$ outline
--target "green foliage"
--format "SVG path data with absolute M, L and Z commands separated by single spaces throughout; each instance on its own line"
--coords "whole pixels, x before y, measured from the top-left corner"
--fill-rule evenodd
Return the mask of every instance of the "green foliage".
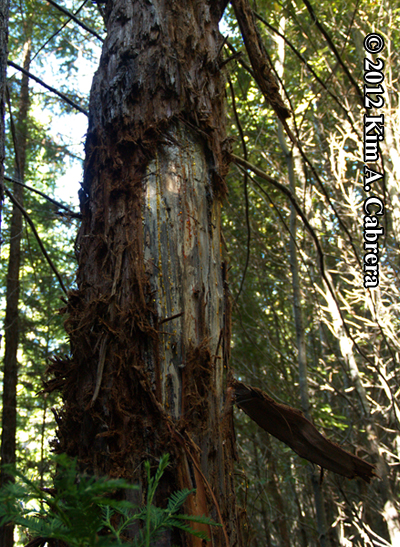
M 131 484 L 124 479 L 111 479 L 78 474 L 76 461 L 63 456 L 56 457 L 56 462 L 58 469 L 54 483 L 54 490 L 40 488 L 37 484 L 18 471 L 7 470 L 17 477 L 17 481 L 9 483 L 0 490 L 0 526 L 9 522 L 27 529 L 30 535 L 48 540 L 61 540 L 71 547 L 123 547 L 129 544 L 124 539 L 124 532 L 136 521 L 143 521 L 144 525 L 129 546 L 134 547 L 148 547 L 164 532 L 175 528 L 205 540 L 210 540 L 205 533 L 192 528 L 184 521 L 220 526 L 205 516 L 192 516 L 178 513 L 186 500 L 195 490 L 184 489 L 174 493 L 168 499 L 166 508 L 156 507 L 153 502 L 158 486 L 169 461 L 169 455 L 165 454 L 161 458 L 155 475 L 151 477 L 150 464 L 147 460 L 144 465 L 147 472 L 147 494 L 145 507 L 139 507 L 129 501 L 115 499 L 114 494 L 125 489 L 138 490 L 138 486 Z

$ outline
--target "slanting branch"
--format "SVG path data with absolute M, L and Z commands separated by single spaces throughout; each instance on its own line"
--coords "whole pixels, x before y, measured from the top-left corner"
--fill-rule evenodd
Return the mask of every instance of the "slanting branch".
M 319 240 L 314 230 L 310 224 L 305 214 L 298 203 L 290 188 L 282 184 L 252 164 L 236 155 L 231 154 L 231 160 L 243 169 L 247 169 L 251 171 L 256 175 L 268 182 L 288 197 L 291 203 L 303 222 L 306 229 L 312 238 L 316 248 L 321 275 L 336 305 L 344 329 L 347 335 L 360 355 L 374 368 L 387 386 L 389 385 L 385 377 L 374 362 L 361 348 L 350 331 L 344 319 L 336 294 L 332 280 L 329 274 L 325 269 L 324 260 L 324 254 Z M 264 194 L 265 190 L 253 179 L 253 181 Z M 395 400 L 392 396 L 392 406 L 396 405 Z M 382 329 L 378 322 L 378 325 L 382 333 Z
M 375 475 L 375 466 L 346 451 L 320 434 L 313 424 L 298 410 L 289 406 L 278 403 L 264 392 L 259 389 L 248 386 L 234 379 L 231 385 L 234 391 L 235 404 L 263 429 L 287 445 L 301 457 L 324 468 L 351 479 L 358 476 L 368 483 Z
M 245 215 L 247 234 L 247 241 L 246 260 L 238 292 L 235 298 L 236 303 L 242 291 L 250 259 L 250 250 L 251 234 L 249 208 L 248 185 L 248 174 L 246 169 L 243 168 L 244 180 Z M 235 92 L 231 81 L 229 78 L 229 85 L 231 93 L 233 110 L 236 123 L 241 139 L 243 151 L 244 159 L 246 162 L 248 159 L 248 153 L 243 130 L 237 110 Z
M 343 104 L 335 94 L 328 88 L 326 84 L 318 75 L 314 70 L 312 66 L 298 50 L 288 38 L 282 33 L 266 21 L 261 15 L 256 12 L 253 12 L 255 17 L 263 23 L 264 25 L 278 36 L 283 39 L 288 46 L 293 52 L 297 56 L 314 78 L 331 97 L 334 100 L 344 113 L 354 132 L 359 135 L 350 116 L 350 112 Z M 362 136 L 359 136 L 360 141 Z
M 271 105 L 280 120 L 283 121 L 291 116 L 289 110 L 285 105 L 280 95 L 278 83 L 275 78 L 267 57 L 265 54 L 264 47 L 255 22 L 253 14 L 250 6 L 248 0 L 232 0 L 232 3 L 245 45 L 254 73 L 254 77 L 264 96 Z
M 32 220 L 27 212 L 19 202 L 8 189 L 5 188 L 5 193 L 11 201 L 22 213 L 24 217 L 30 226 L 39 245 L 42 252 L 50 267 L 56 276 L 64 293 L 68 294 L 60 274 L 51 259 L 44 246 Z
M 247 161 L 231 153 L 231 159 L 238 165 L 245 169 L 250 170 L 256 175 L 270 183 L 273 186 L 279 190 L 288 197 L 291 203 L 303 222 L 307 230 L 311 236 L 315 244 L 318 256 L 321 274 L 328 285 L 333 292 L 330 281 L 326 278 L 324 262 L 324 254 L 318 238 L 314 230 L 310 224 L 305 214 L 298 203 L 296 198 L 289 187 L 286 186 L 271 177 L 263 171 Z
M 88 116 L 88 112 L 83 108 L 74 102 L 61 92 L 50 86 L 44 82 L 39 78 L 23 68 L 11 61 L 8 61 L 7 64 L 12 67 L 26 75 L 53 93 L 60 97 L 60 98 L 71 106 L 87 116 Z
M 355 90 L 360 103 L 363 104 L 363 95 L 357 83 L 350 72 L 340 55 L 330 36 L 323 25 L 317 17 L 309 0 L 303 0 L 303 4 L 304 3 L 313 21 L 322 34 L 325 38 L 327 42 L 329 47 L 335 56 L 339 64 L 349 79 L 351 84 Z
M 64 210 L 73 218 L 80 218 L 80 214 L 73 211 L 69 208 L 63 204 L 52 198 L 44 193 L 13 178 L 5 175 L 4 179 L 15 184 L 19 185 L 24 188 L 39 195 L 58 207 Z
M 61 12 L 66 15 L 75 22 L 82 28 L 97 38 L 102 42 L 104 42 L 104 39 L 94 30 L 88 26 L 84 23 L 72 13 L 68 10 L 54 1 L 55 0 L 48 0 L 46 1 L 52 5 L 52 6 L 56 8 Z

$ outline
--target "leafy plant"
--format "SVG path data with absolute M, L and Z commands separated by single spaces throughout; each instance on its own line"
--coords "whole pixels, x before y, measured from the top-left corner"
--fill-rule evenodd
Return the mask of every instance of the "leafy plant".
M 204 532 L 195 530 L 188 525 L 187 521 L 220 526 L 205 516 L 194 516 L 178 514 L 188 497 L 195 491 L 186 489 L 173 493 L 168 500 L 166 508 L 159 508 L 152 503 L 161 478 L 169 462 L 169 455 L 165 454 L 161 458 L 155 475 L 151 476 L 150 464 L 147 460 L 144 465 L 147 472 L 147 490 L 146 505 L 141 508 L 126 500 L 117 500 L 112 497 L 116 491 L 123 489 L 139 489 L 136 485 L 129 484 L 125 479 L 107 479 L 78 474 L 76 461 L 63 456 L 56 457 L 58 472 L 56 476 L 54 490 L 42 489 L 20 472 L 7 470 L 19 479 L 14 483 L 9 483 L 0 490 L 0 526 L 9 523 L 13 523 L 27 529 L 30 536 L 41 538 L 43 546 L 48 540 L 61 540 L 71 547 L 148 547 L 166 530 L 176 528 L 205 540 L 209 539 Z M 124 540 L 124 532 L 136 521 L 143 521 L 143 526 L 130 544 Z

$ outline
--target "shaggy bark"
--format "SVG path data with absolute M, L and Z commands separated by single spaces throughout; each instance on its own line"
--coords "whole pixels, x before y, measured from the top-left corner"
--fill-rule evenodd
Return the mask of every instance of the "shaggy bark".
M 160 490 L 160 504 L 171 490 L 185 487 L 198 489 L 186 509 L 193 514 L 208 514 L 224 526 L 206 531 L 212 534 L 214 545 L 241 545 L 233 482 L 234 441 L 232 435 L 231 410 L 224 412 L 224 395 L 229 375 L 230 316 L 224 265 L 221 253 L 220 202 L 226 192 L 225 179 L 229 149 L 224 130 L 224 79 L 219 68 L 222 43 L 217 24 L 227 2 L 117 0 L 106 3 L 105 16 L 108 34 L 92 87 L 84 179 L 81 194 L 82 225 L 77 240 L 79 265 L 76 290 L 68 298 L 66 327 L 71 341 L 72 357 L 69 361 L 55 360 L 52 366 L 55 378 L 48 388 L 62 387 L 64 406 L 58 420 L 58 450 L 78 457 L 83 467 L 95 473 L 126 477 L 141 482 L 142 460 L 159 457 L 164 451 L 172 454 L 172 465 Z M 163 545 L 201 545 L 200 539 L 165 536 Z

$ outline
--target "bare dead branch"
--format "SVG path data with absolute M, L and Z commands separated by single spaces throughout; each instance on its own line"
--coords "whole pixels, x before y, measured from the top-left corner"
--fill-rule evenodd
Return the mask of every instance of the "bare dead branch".
M 337 104 L 341 109 L 343 111 L 353 130 L 359 137 L 361 141 L 361 137 L 358 133 L 350 116 L 349 112 L 346 108 L 340 101 L 336 95 L 332 92 L 330 90 L 325 83 L 316 73 L 313 68 L 287 37 L 283 34 L 277 29 L 268 23 L 261 15 L 256 12 L 253 12 L 256 18 L 260 20 L 264 25 L 277 35 L 282 38 L 289 47 L 293 52 L 301 61 L 306 67 L 315 79 L 328 94 Z
M 285 105 L 281 97 L 278 84 L 275 79 L 265 53 L 264 47 L 256 25 L 252 11 L 249 4 L 246 0 L 232 0 L 232 3 L 245 45 L 254 73 L 255 79 L 263 94 L 274 110 L 281 121 L 283 121 L 291 115 L 289 110 Z
M 61 6 L 53 0 L 47 0 L 48 4 L 49 3 L 56 8 L 61 12 L 66 15 L 75 22 L 82 28 L 97 38 L 102 42 L 104 42 L 104 40 L 96 31 L 92 29 L 84 23 L 72 13 L 65 8 Z
M 342 59 L 339 53 L 330 36 L 323 25 L 318 19 L 309 0 L 303 0 L 303 4 L 304 3 L 312 19 L 326 40 L 331 50 L 335 56 L 339 64 L 342 68 L 356 92 L 359 101 L 363 106 L 363 95 L 357 83 Z
M 61 208 L 67 212 L 73 217 L 76 218 L 78 214 L 70 209 L 68 207 L 57 201 L 52 198 L 44 193 L 13 178 L 8 176 L 4 176 L 4 179 L 15 184 L 17 184 L 39 195 L 55 205 L 60 208 Z
M 236 405 L 240 408 L 263 429 L 286 444 L 300 456 L 305 459 L 350 479 L 358 477 L 369 483 L 375 475 L 375 466 L 348 452 L 335 443 L 321 435 L 312 423 L 306 419 L 302 412 L 292 407 L 278 403 L 271 397 L 261 390 L 244 384 L 234 379 L 232 385 L 234 392 Z
M 87 116 L 89 115 L 87 111 L 83 108 L 70 99 L 63 93 L 50 86 L 44 82 L 39 78 L 23 68 L 11 61 L 8 61 L 7 64 L 12 67 L 26 75 L 59 97 L 68 104 L 79 111 Z
M 41 45 L 32 58 L 31 63 L 47 45 L 67 26 L 71 19 L 67 19 L 45 42 Z M 84 0 L 83 2 L 74 13 L 75 17 L 79 13 L 89 0 Z

